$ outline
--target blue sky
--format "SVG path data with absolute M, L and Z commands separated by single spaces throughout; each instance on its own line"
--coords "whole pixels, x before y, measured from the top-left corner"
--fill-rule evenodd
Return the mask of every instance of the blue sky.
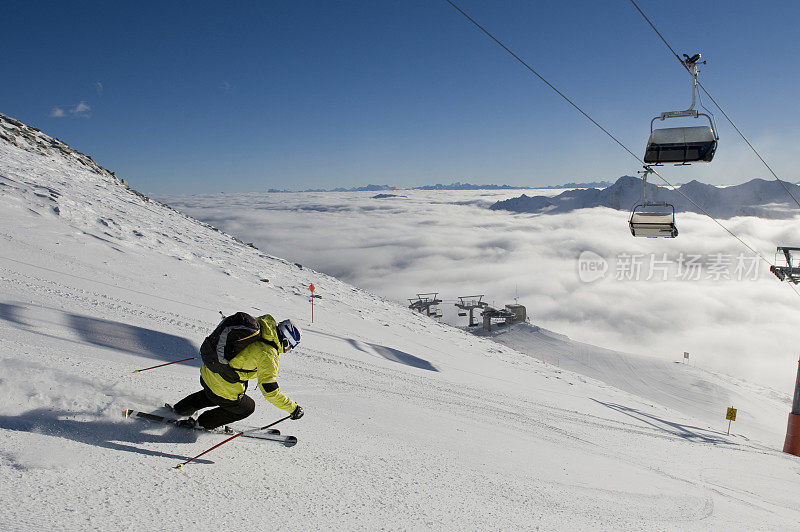
M 371 2 L 310 0 L 289 2 L 8 2 L 4 4 L 4 83 L 0 84 L 0 111 L 36 126 L 92 156 L 145 193 L 181 193 L 348 186 L 383 183 L 399 186 L 454 181 L 535 185 L 613 178 L 637 171 L 637 163 L 471 25 L 443 0 L 375 1 Z M 688 107 L 689 78 L 627 0 L 555 2 L 459 0 L 462 7 L 638 153 L 643 152 L 651 118 L 662 111 Z M 709 61 L 700 78 L 785 179 L 800 178 L 790 152 L 800 139 L 796 86 L 800 80 L 796 21 L 800 15 L 797 2 L 660 2 L 641 0 L 640 4 L 680 53 L 701 51 Z M 697 177 L 707 182 L 732 183 L 767 175 L 718 113 L 721 142 L 714 164 L 668 171 L 676 182 Z

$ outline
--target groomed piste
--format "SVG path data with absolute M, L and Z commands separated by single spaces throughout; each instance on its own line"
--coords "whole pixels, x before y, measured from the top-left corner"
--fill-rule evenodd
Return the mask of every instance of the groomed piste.
M 380 297 L 254 248 L 127 188 L 114 175 L 53 144 L 46 135 L 3 122 L 7 130 L 27 131 L 0 141 L 0 491 L 0 529 L 204 530 L 249 527 L 287 529 L 704 529 L 793 529 L 799 521 L 800 461 L 781 452 L 789 397 L 738 380 L 675 364 L 667 371 L 644 358 L 585 347 L 553 333 L 522 327 L 501 343 L 432 321 Z M 305 418 L 276 426 L 299 439 L 293 448 L 240 438 L 177 471 L 174 466 L 225 438 L 122 417 L 124 409 L 153 410 L 198 388 L 198 360 L 140 373 L 135 369 L 192 356 L 223 313 L 241 310 L 292 318 L 304 330 L 303 345 L 282 359 L 281 387 L 306 408 Z M 258 406 L 248 425 L 266 425 L 281 415 L 253 391 Z M 724 414 L 733 397 L 740 412 L 729 436 Z M 323 298 L 315 302 L 315 322 L 310 324 L 308 285 L 313 283 Z M 687 402 L 686 389 L 699 399 Z

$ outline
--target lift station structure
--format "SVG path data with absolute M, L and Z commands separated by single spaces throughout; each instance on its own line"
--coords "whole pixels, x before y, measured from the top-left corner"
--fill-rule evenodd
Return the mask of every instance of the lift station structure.
M 499 325 L 509 325 L 515 323 L 523 322 L 527 321 L 526 307 L 519 304 L 508 304 L 502 309 L 497 309 L 487 306 L 482 313 L 483 321 L 483 328 L 487 331 L 491 331 L 492 324 L 492 320 L 503 320 Z
M 516 315 L 515 313 L 507 309 L 495 309 L 491 307 L 487 307 L 482 313 L 483 323 L 483 328 L 487 331 L 491 331 L 492 320 L 503 320 L 503 324 L 512 323 Z

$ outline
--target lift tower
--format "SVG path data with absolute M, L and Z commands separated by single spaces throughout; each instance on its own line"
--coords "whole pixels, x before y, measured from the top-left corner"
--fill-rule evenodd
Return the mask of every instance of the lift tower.
M 792 411 L 789 415 L 787 430 L 783 451 L 796 456 L 800 456 L 800 360 L 798 363 L 798 372 L 796 382 Z
M 409 308 L 421 313 L 425 312 L 428 317 L 441 318 L 442 314 L 438 308 L 438 305 L 442 303 L 442 300 L 438 299 L 438 293 L 424 293 L 420 294 L 417 294 L 417 297 L 408 299 L 410 303 Z
M 459 316 L 467 316 L 467 311 L 469 314 L 469 321 L 468 326 L 471 327 L 478 325 L 474 318 L 474 309 L 482 309 L 488 307 L 487 303 L 482 301 L 483 295 L 474 295 L 472 296 L 460 296 L 459 301 L 454 305 L 465 312 L 459 312 Z
M 799 362 L 792 407 L 789 417 L 785 441 L 783 451 L 796 456 L 800 456 L 800 360 Z M 777 253 L 782 254 L 785 261 L 785 265 L 778 265 L 778 257 L 776 256 L 776 264 L 770 267 L 770 271 L 776 275 L 782 281 L 786 281 L 796 284 L 800 283 L 800 266 L 798 258 L 792 256 L 792 252 L 800 252 L 800 247 L 777 247 Z

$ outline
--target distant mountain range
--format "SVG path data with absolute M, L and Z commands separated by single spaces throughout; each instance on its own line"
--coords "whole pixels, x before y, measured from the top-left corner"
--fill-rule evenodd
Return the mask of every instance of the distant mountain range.
M 485 185 L 475 185 L 467 183 L 454 182 L 448 185 L 440 184 L 422 186 L 410 188 L 398 188 L 387 185 L 369 185 L 361 187 L 345 188 L 340 187 L 332 189 L 308 189 L 297 191 L 270 189 L 266 192 L 272 193 L 307 192 L 379 192 L 403 190 L 495 190 L 518 189 L 526 189 L 531 187 L 489 184 Z
M 269 189 L 267 193 L 281 193 L 304 192 L 371 192 L 394 191 L 399 190 L 395 187 L 387 185 L 375 185 L 371 184 L 363 187 L 344 188 L 340 187 L 332 189 L 307 189 L 298 191 L 273 189 Z
M 577 183 L 572 183 L 572 182 L 560 185 L 555 185 L 539 187 L 534 187 L 532 188 L 552 189 L 575 188 L 603 188 L 611 186 L 613 183 L 609 181 L 595 181 L 597 182 Z
M 490 184 L 475 184 L 456 182 L 449 184 L 443 184 L 427 185 L 409 188 L 398 188 L 387 185 L 375 185 L 371 184 L 366 186 L 349 188 L 340 187 L 331 189 L 307 189 L 298 191 L 273 189 L 269 189 L 267 193 L 315 192 L 381 192 L 403 190 L 423 190 L 434 191 L 457 190 L 502 190 L 535 189 L 589 188 L 594 187 L 599 188 L 611 186 L 613 183 L 606 181 L 598 181 L 600 182 L 578 183 L 569 183 L 561 185 L 543 186 L 522 186 Z
M 489 184 L 481 185 L 466 183 L 455 182 L 448 185 L 440 184 L 420 186 L 418 187 L 413 187 L 412 190 L 497 190 L 520 189 L 526 189 L 532 187 L 520 186 L 503 185 Z
M 800 214 L 800 210 L 779 182 L 754 179 L 741 185 L 721 187 L 700 183 L 696 179 L 673 190 L 647 183 L 647 197 L 649 201 L 663 201 L 674 205 L 676 212 L 702 212 L 679 193 L 686 195 L 715 217 L 726 218 L 737 216 L 754 216 L 764 218 L 789 218 Z M 642 179 L 630 176 L 623 176 L 612 185 L 603 189 L 570 190 L 553 197 L 524 195 L 495 203 L 489 209 L 528 213 L 551 214 L 571 212 L 578 209 L 602 206 L 620 210 L 630 210 L 642 200 Z M 800 199 L 800 187 L 795 184 L 784 182 L 795 198 Z
M 600 182 L 578 183 L 568 183 L 560 185 L 542 186 L 523 186 L 501 185 L 490 184 L 482 185 L 476 185 L 465 183 L 455 182 L 449 185 L 444 185 L 440 184 L 415 187 L 411 190 L 503 190 L 526 189 L 553 189 L 576 188 L 601 188 L 613 185 L 608 181 L 598 181 Z

